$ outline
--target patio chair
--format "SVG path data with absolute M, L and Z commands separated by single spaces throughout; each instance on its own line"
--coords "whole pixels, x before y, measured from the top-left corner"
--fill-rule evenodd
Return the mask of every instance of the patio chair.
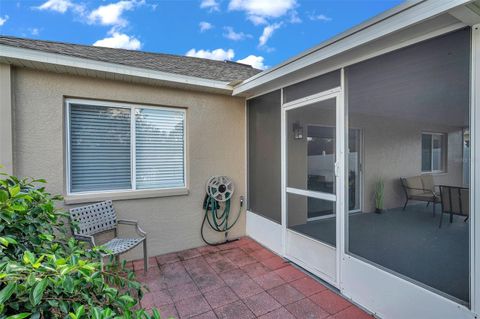
M 439 201 L 439 196 L 438 192 L 436 192 L 432 174 L 427 174 L 405 178 L 400 178 L 402 186 L 404 190 L 406 199 L 403 209 L 404 211 L 408 203 L 411 200 L 427 202 L 427 208 L 431 202 L 433 205 L 433 215 L 435 217 L 436 205 Z
M 442 210 L 439 227 L 440 228 L 442 227 L 443 217 L 444 213 L 450 214 L 450 223 L 454 222 L 453 221 L 453 215 L 466 216 L 464 222 L 468 221 L 469 215 L 469 189 L 464 187 L 449 186 L 441 185 L 440 188 L 441 200 L 441 204 Z
M 144 271 L 147 272 L 148 260 L 146 240 L 146 233 L 139 226 L 137 221 L 130 220 L 118 219 L 111 200 L 107 201 L 70 209 L 70 220 L 75 223 L 77 227 L 72 227 L 73 232 L 76 239 L 88 242 L 92 247 L 96 245 L 94 236 L 106 232 L 113 231 L 115 237 L 104 244 L 102 246 L 111 251 L 111 254 L 104 254 L 104 256 L 109 255 L 113 255 L 118 259 L 119 255 L 132 249 L 143 242 L 144 266 Z M 141 237 L 129 238 L 125 238 L 117 237 L 117 226 L 120 224 L 135 226 L 135 231 Z

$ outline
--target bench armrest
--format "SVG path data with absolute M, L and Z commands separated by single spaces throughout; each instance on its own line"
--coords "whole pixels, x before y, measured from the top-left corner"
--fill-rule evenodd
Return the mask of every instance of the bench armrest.
M 121 224 L 135 226 L 136 228 L 136 230 L 137 234 L 143 237 L 146 237 L 146 232 L 141 229 L 138 224 L 138 221 L 134 220 L 118 219 L 117 222 L 119 224 Z
M 438 193 L 435 192 L 429 189 L 420 188 L 416 188 L 405 186 L 404 187 L 405 189 L 410 190 L 417 190 L 429 193 L 434 196 L 437 197 L 439 196 Z

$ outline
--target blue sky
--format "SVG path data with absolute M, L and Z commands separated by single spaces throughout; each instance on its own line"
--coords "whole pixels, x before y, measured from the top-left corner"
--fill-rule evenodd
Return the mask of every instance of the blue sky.
M 38 39 L 77 43 L 202 57 L 222 60 L 226 59 L 251 64 L 258 68 L 269 68 L 359 23 L 399 4 L 403 0 L 319 0 L 315 1 L 287 0 L 181 0 L 173 1 L 139 0 L 0 0 L 0 34 Z

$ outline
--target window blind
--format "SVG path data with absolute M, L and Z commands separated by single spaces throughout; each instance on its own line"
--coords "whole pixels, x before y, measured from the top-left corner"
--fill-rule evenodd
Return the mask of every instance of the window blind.
M 78 192 L 125 189 L 131 189 L 131 172 L 130 109 L 98 106 L 70 104 L 70 192 Z
M 174 110 L 156 109 L 135 109 L 136 151 L 136 188 L 139 189 L 185 187 L 184 168 L 184 112 Z

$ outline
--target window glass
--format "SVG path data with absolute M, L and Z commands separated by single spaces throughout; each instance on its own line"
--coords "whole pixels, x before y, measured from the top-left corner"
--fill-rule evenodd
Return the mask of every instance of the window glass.
M 69 107 L 69 170 L 70 193 L 121 190 L 152 189 L 159 189 L 185 187 L 185 178 L 184 174 L 185 162 L 184 153 L 185 113 L 179 109 L 159 108 L 144 108 L 139 106 L 121 107 L 73 103 Z M 132 167 L 136 168 L 133 175 Z
M 424 172 L 428 172 L 432 170 L 432 138 L 431 134 L 422 134 L 422 171 Z
M 445 156 L 447 139 L 446 135 L 442 133 L 422 133 L 422 172 L 444 172 L 446 165 L 445 160 Z
M 98 106 L 72 104 L 70 108 L 70 192 L 78 192 L 97 191 L 127 189 L 131 189 L 130 134 L 130 109 Z
M 436 134 L 432 136 L 433 143 L 432 141 L 432 170 L 435 171 L 442 171 L 443 169 L 443 162 L 444 136 L 442 135 Z
M 184 181 L 184 133 L 183 112 L 171 110 L 160 109 L 136 109 L 136 189 L 166 188 L 181 187 L 185 186 Z

